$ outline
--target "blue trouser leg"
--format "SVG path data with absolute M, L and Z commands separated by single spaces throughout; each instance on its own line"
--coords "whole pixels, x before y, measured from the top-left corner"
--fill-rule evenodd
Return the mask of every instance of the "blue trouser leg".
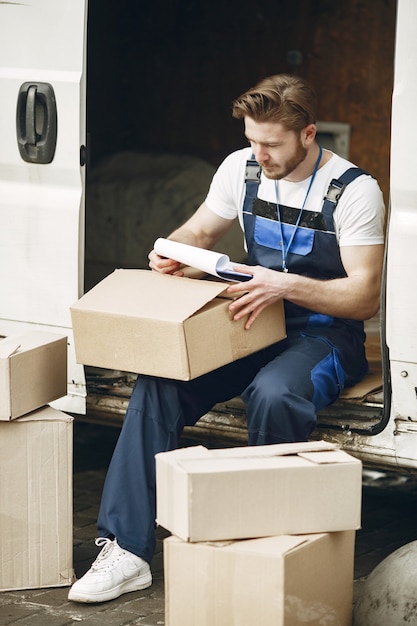
M 343 387 L 344 375 L 335 349 L 325 340 L 316 337 L 304 336 L 292 341 L 290 347 L 277 356 L 261 369 L 242 394 L 247 410 L 249 445 L 262 445 L 275 443 L 303 441 L 307 440 L 315 426 L 317 412 L 337 399 Z
M 239 395 L 259 368 L 257 355 L 233 363 L 194 380 L 185 382 L 144 376 L 139 376 L 136 382 L 122 428 L 108 471 L 104 487 L 98 519 L 98 531 L 101 536 L 115 536 L 122 547 L 150 562 L 154 551 L 155 543 L 155 468 L 154 457 L 156 453 L 176 448 L 184 426 L 193 424 L 217 402 Z
M 335 399 L 340 391 L 340 379 L 336 374 L 334 365 L 335 353 L 326 342 L 316 338 L 304 337 L 285 341 L 191 381 L 185 382 L 139 376 L 133 391 L 122 429 L 109 468 L 104 487 L 98 522 L 98 531 L 101 536 L 115 536 L 122 547 L 150 562 L 155 548 L 155 453 L 176 448 L 184 426 L 193 424 L 216 403 L 241 394 L 247 406 L 249 443 L 255 445 L 285 441 L 306 441 L 315 424 L 316 410 Z
M 158 384 L 157 379 L 139 377 L 136 383 L 108 471 L 104 487 L 98 520 L 98 531 L 100 536 L 115 536 L 122 547 L 150 562 L 155 548 L 155 482 L 154 455 L 159 452 L 169 450 L 177 447 L 178 438 L 176 421 L 181 418 L 176 411 L 177 403 L 175 386 Z

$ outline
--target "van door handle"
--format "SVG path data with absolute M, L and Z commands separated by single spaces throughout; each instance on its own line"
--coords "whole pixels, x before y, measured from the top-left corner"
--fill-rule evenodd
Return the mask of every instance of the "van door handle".
M 36 98 L 37 90 L 36 86 L 31 85 L 27 90 L 25 122 L 26 134 L 27 141 L 29 145 L 34 146 L 36 145 Z
M 25 162 L 44 164 L 52 162 L 55 153 L 57 138 L 57 111 L 54 91 L 52 86 L 47 83 L 40 83 L 26 82 L 20 86 L 17 100 L 16 123 L 17 141 L 20 155 Z

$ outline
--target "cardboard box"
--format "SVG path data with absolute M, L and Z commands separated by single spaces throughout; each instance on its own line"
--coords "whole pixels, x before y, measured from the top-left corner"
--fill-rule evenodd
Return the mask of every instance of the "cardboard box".
M 165 275 L 147 270 L 117 270 L 83 296 L 71 309 L 75 348 L 77 362 L 86 365 L 152 375 L 181 380 L 189 380 L 256 351 L 284 338 L 286 333 L 282 301 L 265 309 L 249 331 L 244 331 L 244 321 L 233 322 L 229 310 L 230 300 L 223 295 L 228 283 Z
M 359 460 L 325 442 L 309 442 L 214 450 L 208 450 L 203 445 L 156 454 L 157 523 L 182 539 L 194 542 L 263 537 L 274 535 L 325 532 L 356 529 L 360 528 L 362 465 Z
M 67 337 L 44 331 L 30 331 L 25 333 L 11 336 L 0 340 L 0 420 L 11 420 L 37 409 L 67 394 Z
M 45 407 L 13 422 L 0 422 L 0 591 L 70 585 L 73 580 L 72 457 L 73 418 L 50 407 Z
M 352 620 L 354 548 L 355 531 L 337 533 L 274 537 L 219 544 L 198 543 L 194 544 L 186 543 L 173 536 L 164 541 L 165 600 L 165 626 L 229 626 L 233 624 L 241 626 L 298 626 L 302 624 L 351 626 Z

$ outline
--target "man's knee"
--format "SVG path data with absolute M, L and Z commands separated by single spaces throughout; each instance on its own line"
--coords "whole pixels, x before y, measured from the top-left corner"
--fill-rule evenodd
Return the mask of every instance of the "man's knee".
M 313 403 L 305 394 L 301 395 L 282 384 L 277 384 L 272 388 L 258 389 L 249 394 L 245 393 L 243 398 L 247 407 L 247 414 L 249 441 L 251 445 L 258 445 L 272 443 L 303 441 L 307 440 L 316 423 L 316 415 Z

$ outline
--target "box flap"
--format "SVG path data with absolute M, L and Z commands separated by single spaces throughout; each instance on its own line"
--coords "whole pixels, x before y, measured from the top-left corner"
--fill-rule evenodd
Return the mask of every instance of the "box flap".
M 325 533 L 315 533 L 313 534 L 285 535 L 278 535 L 267 537 L 234 540 L 214 541 L 207 541 L 199 542 L 200 545 L 210 547 L 221 550 L 230 550 L 234 552 L 247 553 L 254 553 L 260 555 L 264 554 L 269 556 L 273 553 L 286 554 L 298 549 L 306 543 L 317 540 L 325 535 Z M 173 535 L 164 539 L 164 543 L 183 543 L 183 540 Z
M 201 445 L 187 447 L 175 449 L 167 452 L 161 452 L 156 454 L 154 458 L 164 457 L 164 459 L 173 461 L 190 459 L 191 460 L 205 458 L 211 458 L 211 452 L 205 446 Z
M 95 286 L 70 308 L 73 310 L 80 309 L 103 313 L 118 314 L 166 321 L 181 322 L 189 317 L 225 290 L 225 282 L 198 280 L 190 278 L 159 274 L 150 270 L 136 270 L 118 269 Z
M 316 464 L 324 464 L 343 463 L 352 462 L 353 457 L 342 450 L 335 449 L 337 450 L 332 450 L 317 452 L 301 452 L 297 455 Z
M 10 381 L 10 362 L 8 358 L 0 358 L 0 420 L 9 420 L 11 413 Z
M 19 342 L 8 339 L 0 340 L 0 359 L 7 359 L 19 349 L 21 345 Z
M 19 350 L 24 351 L 34 349 L 63 339 L 67 339 L 67 335 L 60 334 L 53 332 L 41 330 L 32 330 L 21 333 L 10 335 L 0 342 L 0 347 L 9 343 L 12 344 L 19 344 Z
M 232 474 L 241 474 L 241 475 L 255 471 L 272 472 L 276 472 L 279 468 L 293 471 L 298 468 L 325 467 L 326 465 L 314 464 L 298 455 L 282 456 L 237 457 L 228 458 L 226 457 L 211 457 L 195 459 L 183 459 L 179 460 L 175 463 L 167 464 L 175 466 L 176 470 L 184 473 L 202 480 L 204 475 L 209 476 L 219 475 L 232 476 Z
M 0 341 L 0 358 L 8 358 L 18 352 L 28 351 L 63 339 L 67 339 L 66 335 L 52 333 L 52 332 L 40 330 L 35 330 L 22 333 L 11 335 Z
M 254 553 L 267 555 L 274 554 L 279 554 L 284 555 L 298 549 L 306 543 L 316 540 L 319 536 L 323 536 L 323 533 L 320 533 L 311 535 L 309 534 L 289 535 L 279 535 L 268 537 L 235 541 L 233 545 L 233 549 L 238 552 Z
M 188 447 L 166 452 L 162 452 L 156 455 L 157 465 L 169 465 L 186 474 L 196 474 L 201 475 L 214 473 L 252 471 L 255 462 L 258 469 L 276 469 L 281 463 L 283 467 L 290 468 L 302 467 L 308 464 L 320 465 L 343 464 L 360 464 L 359 460 L 342 450 L 335 448 L 334 444 L 321 441 L 317 442 L 305 442 L 290 444 L 279 444 L 260 446 L 219 449 L 208 449 L 201 445 Z
M 195 460 L 209 460 L 217 459 L 224 460 L 253 458 L 262 459 L 292 455 L 303 456 L 308 460 L 318 463 L 328 463 L 352 460 L 352 458 L 346 453 L 337 449 L 336 444 L 322 441 L 300 442 L 285 444 L 272 444 L 260 446 L 244 446 L 232 448 L 218 449 L 209 449 L 201 445 L 188 447 L 170 451 L 158 453 L 155 458 L 162 457 L 163 461 L 177 463 L 183 461 L 189 462 Z M 320 458 L 324 453 L 331 454 L 332 452 L 335 454 L 333 462 L 330 457 L 325 456 L 321 462 Z M 310 452 L 312 457 L 308 458 Z
M 73 422 L 74 418 L 70 415 L 53 408 L 48 405 L 43 406 L 45 407 L 40 408 L 14 420 L 13 421 L 14 424 L 19 423 L 37 421 L 56 421 Z
M 261 446 L 241 447 L 214 450 L 210 450 L 211 455 L 218 457 L 226 457 L 230 458 L 235 457 L 252 457 L 279 456 L 300 455 L 301 453 L 329 451 L 337 449 L 336 445 L 325 441 L 319 441 L 273 444 Z

